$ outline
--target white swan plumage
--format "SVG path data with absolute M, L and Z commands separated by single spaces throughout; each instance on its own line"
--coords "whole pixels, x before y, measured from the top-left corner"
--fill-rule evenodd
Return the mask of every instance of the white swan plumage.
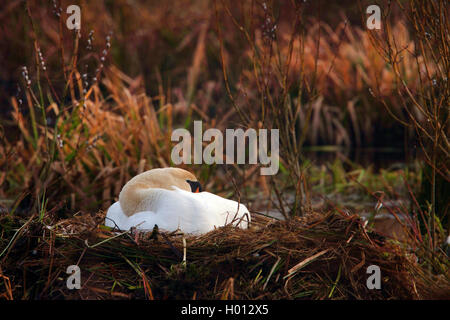
M 128 230 L 134 227 L 139 230 L 151 231 L 156 224 L 160 230 L 173 231 L 178 230 L 188 234 L 202 234 L 231 223 L 235 226 L 242 228 L 248 228 L 251 218 L 248 210 L 245 205 L 232 200 L 226 199 L 208 192 L 197 192 L 187 191 L 183 179 L 173 180 L 171 176 L 174 172 L 178 178 L 181 171 L 165 170 L 153 175 L 148 172 L 143 176 L 148 183 L 151 176 L 151 186 L 146 187 L 139 175 L 130 180 L 123 188 L 119 200 L 108 209 L 104 225 L 111 227 L 117 227 L 121 230 Z M 124 210 L 123 201 L 128 208 L 138 209 L 128 215 Z M 188 172 L 188 180 L 197 178 Z M 167 181 L 171 181 L 174 185 L 168 186 Z M 130 191 L 124 192 L 127 188 Z

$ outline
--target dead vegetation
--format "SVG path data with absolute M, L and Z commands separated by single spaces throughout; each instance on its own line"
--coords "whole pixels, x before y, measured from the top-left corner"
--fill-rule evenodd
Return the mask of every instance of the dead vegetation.
M 412 25 L 404 13 L 411 8 L 395 7 L 385 22 L 389 31 L 369 34 L 352 18 L 340 13 L 339 21 L 323 20 L 313 2 L 289 2 L 285 6 L 263 1 L 242 1 L 238 6 L 228 1 L 191 1 L 162 5 L 136 1 L 133 8 L 127 1 L 85 3 L 85 26 L 80 33 L 65 30 L 64 16 L 32 0 L 11 2 L 0 13 L 5 22 L 0 44 L 11 51 L 1 51 L 7 90 L 0 93 L 8 108 L 0 110 L 0 297 L 10 299 L 146 298 L 151 299 L 413 299 L 448 298 L 449 286 L 448 257 L 440 246 L 448 231 L 448 202 L 441 215 L 434 212 L 445 199 L 448 182 L 448 50 L 448 16 L 435 23 L 430 17 L 441 15 L 443 1 L 427 6 L 413 0 L 408 3 L 417 6 Z M 102 227 L 104 211 L 131 177 L 147 169 L 170 166 L 171 133 L 174 128 L 191 128 L 193 120 L 202 119 L 206 128 L 282 128 L 280 174 L 272 178 L 258 176 L 258 166 L 191 166 L 206 189 L 245 202 L 252 201 L 257 210 L 271 207 L 292 220 L 273 222 L 255 215 L 256 227 L 246 231 L 225 227 L 200 237 L 186 237 L 187 263 L 183 263 L 183 239 L 182 235 L 118 233 Z M 390 146 L 397 143 L 406 148 L 410 139 L 424 150 L 430 170 L 429 200 L 415 197 L 426 177 L 422 170 L 408 167 L 377 175 L 369 168 L 343 169 L 348 159 L 317 167 L 304 158 L 303 145 L 361 146 L 374 145 L 381 142 Z M 407 245 L 383 238 L 338 205 L 344 195 L 360 193 L 376 201 L 376 190 L 384 190 L 390 199 L 408 198 L 407 204 L 389 210 L 411 216 L 411 223 L 400 228 L 408 234 Z M 77 263 L 83 273 L 83 288 L 76 292 L 65 289 L 66 267 Z M 368 291 L 365 271 L 371 263 L 380 266 L 383 277 L 382 290 Z M 312 207 L 311 198 L 319 195 L 326 206 L 322 213 Z M 440 189 L 435 184 L 444 178 Z M 337 204 L 329 204 L 331 195 Z
M 438 281 L 422 271 L 416 256 L 400 246 L 375 233 L 369 232 L 365 229 L 359 217 L 331 213 L 326 215 L 314 214 L 284 222 L 255 215 L 251 230 L 242 230 L 227 226 L 197 237 L 157 232 L 149 233 L 118 232 L 102 227 L 104 215 L 79 215 L 47 226 L 31 219 L 23 225 L 12 242 L 1 255 L 1 274 L 9 276 L 0 287 L 4 297 L 18 299 L 209 299 L 431 299 L 448 298 L 449 282 L 443 278 Z M 381 268 L 382 290 L 369 290 L 366 285 L 367 277 L 366 268 L 373 263 Z M 81 268 L 82 290 L 66 289 L 67 267 L 75 264 Z M 2 216 L 2 224 L 6 220 L 15 226 L 18 221 L 10 221 L 8 216 Z M 14 232 L 12 228 L 3 232 Z M 186 249 L 186 260 L 182 257 Z

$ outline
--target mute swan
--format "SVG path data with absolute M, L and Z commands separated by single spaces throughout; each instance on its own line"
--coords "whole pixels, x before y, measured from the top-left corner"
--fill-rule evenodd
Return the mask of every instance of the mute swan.
M 192 173 L 183 169 L 170 167 L 172 168 L 160 168 L 149 170 L 138 175 L 129 180 L 122 189 L 119 195 L 119 201 L 125 215 L 130 216 L 138 212 L 148 210 L 150 205 L 148 202 L 152 200 L 153 189 L 158 188 L 172 190 L 172 185 L 186 191 L 198 192 L 202 192 L 200 184 Z
M 160 229 L 168 231 L 180 230 L 185 233 L 196 234 L 202 234 L 229 223 L 242 228 L 247 228 L 250 221 L 250 214 L 245 206 L 235 201 L 226 199 L 208 192 L 201 192 L 201 187 L 195 176 L 187 171 L 176 168 L 166 168 L 162 169 L 154 169 L 143 173 L 130 180 L 123 188 L 119 196 L 119 200 L 108 209 L 104 225 L 111 227 L 116 226 L 122 230 L 128 230 L 133 227 L 142 230 L 152 230 L 156 224 Z

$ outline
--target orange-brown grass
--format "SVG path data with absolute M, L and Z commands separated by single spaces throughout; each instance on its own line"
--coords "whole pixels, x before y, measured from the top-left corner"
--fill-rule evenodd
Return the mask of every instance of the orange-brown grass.
M 74 100 L 72 107 L 62 107 L 54 102 L 46 107 L 46 115 L 55 119 L 54 127 L 41 125 L 36 121 L 36 139 L 33 134 L 33 122 L 25 117 L 15 98 L 12 99 L 13 110 L 12 116 L 20 134 L 7 139 L 3 136 L 5 144 L 0 145 L 1 182 L 9 187 L 0 190 L 0 196 L 20 200 L 18 196 L 23 191 L 32 192 L 31 196 L 34 200 L 46 188 L 46 198 L 50 199 L 52 206 L 63 201 L 72 210 L 106 208 L 116 199 L 123 185 L 136 174 L 152 168 L 173 166 L 171 159 L 172 146 L 177 142 L 170 142 L 173 129 L 184 126 L 179 124 L 175 127 L 174 122 L 187 114 L 178 110 L 170 103 L 165 103 L 157 108 L 151 98 L 144 92 L 140 78 L 131 79 L 112 66 L 102 83 L 103 92 L 96 86 L 92 86 L 86 94 L 84 100 Z M 217 168 L 206 166 L 196 166 L 198 175 L 209 190 L 214 190 L 219 185 L 219 190 L 234 189 L 228 174 L 223 173 L 215 175 L 214 179 L 208 179 Z M 234 166 L 239 175 L 246 179 L 249 186 L 254 185 L 262 179 L 256 179 L 257 166 L 247 172 Z M 224 130 L 226 126 L 225 118 L 218 121 L 207 119 L 206 128 L 212 126 Z M 77 83 L 80 93 L 82 89 L 81 83 Z
M 280 84 L 286 75 L 293 90 L 297 90 L 297 83 L 306 82 L 303 86 L 304 93 L 302 102 L 298 102 L 296 96 L 286 107 L 294 108 L 299 103 L 303 105 L 298 111 L 298 125 L 302 128 L 307 126 L 305 141 L 313 145 L 322 144 L 356 146 L 371 145 L 374 141 L 374 135 L 380 124 L 392 120 L 379 98 L 383 99 L 390 112 L 403 121 L 406 119 L 401 110 L 403 101 L 398 95 L 397 90 L 402 90 L 395 72 L 380 54 L 378 47 L 374 45 L 368 32 L 360 27 L 349 24 L 343 15 L 342 22 L 334 29 L 323 21 L 312 20 L 304 35 L 292 35 L 292 27 L 286 23 L 279 26 L 280 31 L 278 39 L 268 46 L 258 29 L 254 41 L 256 47 L 268 61 L 263 61 L 264 66 L 261 77 L 266 76 L 270 69 L 273 78 L 268 80 L 270 88 L 278 94 Z M 426 71 L 423 57 L 413 55 L 416 50 L 411 33 L 405 25 L 406 21 L 400 20 L 391 26 L 392 35 L 402 55 L 397 67 L 402 79 L 411 91 L 415 92 L 419 87 L 421 79 L 428 71 L 430 75 L 435 74 L 435 69 L 430 67 Z M 247 104 L 250 109 L 260 108 L 257 101 L 249 99 L 256 96 L 259 79 L 249 70 L 242 70 L 240 86 L 251 102 Z M 255 60 L 253 49 L 247 49 L 245 56 L 251 61 Z M 308 86 L 315 89 L 307 93 Z M 420 111 L 416 109 L 412 112 L 416 114 Z M 282 68 L 277 66 L 280 60 Z
M 265 13 L 260 1 L 244 1 L 237 7 L 226 1 L 217 1 L 218 15 L 208 1 L 175 1 L 170 5 L 137 1 L 132 5 L 123 0 L 111 4 L 98 1 L 91 3 L 82 3 L 83 17 L 78 63 L 79 73 L 85 73 L 84 64 L 89 66 L 89 75 L 96 68 L 106 35 L 112 30 L 112 53 L 106 59 L 134 78 L 140 75 L 147 91 L 163 100 L 162 105 L 170 101 L 191 116 L 194 103 L 198 113 L 204 118 L 211 119 L 211 113 L 217 114 L 217 123 L 224 116 L 229 119 L 228 110 L 232 109 L 222 77 L 220 61 L 224 63 L 229 75 L 230 88 L 239 97 L 238 104 L 247 108 L 254 127 L 261 118 L 261 97 L 258 93 L 264 76 L 268 76 L 269 88 L 274 96 L 285 75 L 277 66 L 279 60 L 289 75 L 289 82 L 307 81 L 313 95 L 307 97 L 291 92 L 293 106 L 299 98 L 303 105 L 298 125 L 307 125 L 309 121 L 308 113 L 313 110 L 305 141 L 310 144 L 368 145 L 374 143 L 373 134 L 377 125 L 394 126 L 395 121 L 388 116 L 384 107 L 370 94 L 369 89 L 385 98 L 397 117 L 402 117 L 399 100 L 395 98 L 396 82 L 392 71 L 368 39 L 369 35 L 359 24 L 347 22 L 343 14 L 340 24 L 312 19 L 310 14 L 303 16 L 301 23 L 308 27 L 296 33 L 292 31 L 293 11 L 290 3 L 278 4 L 281 13 L 276 22 L 276 41 L 268 47 L 263 45 Z M 45 57 L 50 79 L 54 80 L 53 86 L 57 89 L 64 84 L 61 69 L 67 68 L 74 47 L 73 36 L 64 26 L 59 31 L 58 18 L 52 15 L 52 8 L 47 8 L 34 1 L 27 1 L 39 33 L 40 48 Z M 32 67 L 34 63 L 33 48 L 25 10 L 20 4 L 5 8 L 5 33 L 0 43 L 13 46 L 10 51 L 19 53 L 7 61 L 8 76 L 15 86 L 18 79 L 13 71 L 22 65 Z M 403 16 L 399 15 L 398 20 L 392 27 L 397 46 L 403 50 L 400 71 L 404 80 L 412 90 L 417 86 L 419 71 L 423 72 L 422 58 L 418 55 L 417 62 L 413 56 L 416 49 L 411 41 L 412 35 Z M 255 80 L 253 45 L 242 40 L 242 33 L 224 11 L 227 6 L 235 18 L 245 27 L 258 51 L 265 53 L 267 60 L 256 71 L 262 73 Z M 90 30 L 94 31 L 93 52 L 86 49 L 86 39 Z M 222 30 L 224 44 L 221 48 L 216 30 L 216 18 Z M 63 0 L 60 8 L 65 8 L 69 3 Z M 311 4 L 305 3 L 305 10 L 311 10 Z M 27 41 L 13 41 L 24 37 Z M 163 86 L 168 92 L 160 91 Z M 431 76 L 434 70 L 428 70 Z
M 17 56 L 30 55 L 18 63 L 8 60 L 10 71 L 25 64 L 30 71 L 30 83 L 21 81 L 22 94 L 12 99 L 12 119 L 0 122 L 0 195 L 1 233 L 0 296 L 8 298 L 34 298 L 75 297 L 64 289 L 64 267 L 78 262 L 89 274 L 86 286 L 76 297 L 220 298 L 416 298 L 439 297 L 442 287 L 448 289 L 448 278 L 434 278 L 397 246 L 389 242 L 380 243 L 375 236 L 367 234 L 355 217 L 328 215 L 275 223 L 248 231 L 223 228 L 202 237 L 188 239 L 188 260 L 185 268 L 181 263 L 182 241 L 179 236 L 161 234 L 157 239 L 139 239 L 127 233 L 115 238 L 115 233 L 97 227 L 105 215 L 101 213 L 94 218 L 85 213 L 105 209 L 115 200 L 122 186 L 134 175 L 150 168 L 170 166 L 171 129 L 191 126 L 193 119 L 202 119 L 206 128 L 281 128 L 281 175 L 271 180 L 257 176 L 257 167 L 233 167 L 233 174 L 213 166 L 196 166 L 197 174 L 208 190 L 245 193 L 245 187 L 254 186 L 259 196 L 275 195 L 284 214 L 301 215 L 307 213 L 309 189 L 301 159 L 303 142 L 314 144 L 364 145 L 372 139 L 376 127 L 393 127 L 389 113 L 401 119 L 400 98 L 404 108 L 421 95 L 415 89 L 423 74 L 423 55 L 411 56 L 416 49 L 403 19 L 392 25 L 389 33 L 402 57 L 395 62 L 395 75 L 370 41 L 368 34 L 355 25 L 343 23 L 333 31 L 331 25 L 313 20 L 308 28 L 292 30 L 290 22 L 305 23 L 301 16 L 282 16 L 273 35 L 267 34 L 265 19 L 274 16 L 258 2 L 245 2 L 239 8 L 218 0 L 213 10 L 206 1 L 189 2 L 189 10 L 180 10 L 175 6 L 150 6 L 136 2 L 137 10 L 122 0 L 108 6 L 99 0 L 86 5 L 81 36 L 65 30 L 63 19 L 40 19 L 49 12 L 28 0 L 24 7 L 10 4 L 0 14 L 11 25 L 20 25 L 24 29 L 9 27 L 0 41 L 13 45 L 16 38 L 31 40 L 18 43 Z M 367 263 L 378 264 L 386 275 L 382 291 L 368 291 L 365 286 Z M 100 66 L 100 54 L 109 27 L 114 33 L 110 53 L 96 76 L 100 81 L 93 81 L 93 70 Z M 94 52 L 85 49 L 87 31 L 92 28 L 97 32 Z M 448 272 L 448 265 L 426 252 L 418 258 L 432 259 L 441 274 Z M 284 212 L 283 193 L 295 193 L 296 202 Z M 47 72 L 39 64 L 38 47 L 46 59 Z M 426 76 L 431 79 L 435 70 L 430 64 Z M 89 84 L 83 85 L 85 71 Z M 401 92 L 408 87 L 406 98 Z M 297 272 L 286 277 L 289 270 Z

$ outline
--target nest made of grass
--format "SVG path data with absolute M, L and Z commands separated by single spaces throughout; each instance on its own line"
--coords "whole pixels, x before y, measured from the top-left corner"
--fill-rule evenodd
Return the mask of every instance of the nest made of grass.
M 105 213 L 99 213 L 94 217 L 88 214 L 79 215 L 50 225 L 33 220 L 21 229 L 0 260 L 0 274 L 5 282 L 0 285 L 0 290 L 6 298 L 23 299 L 207 299 L 415 299 L 444 297 L 448 289 L 448 282 L 426 282 L 417 263 L 398 245 L 365 230 L 358 216 L 344 216 L 338 213 L 312 214 L 302 218 L 294 218 L 288 221 L 281 221 L 259 216 L 252 217 L 252 228 L 245 230 L 225 226 L 201 236 L 186 236 L 175 233 L 154 232 L 150 233 L 118 232 L 102 226 Z M 69 265 L 80 266 L 82 289 L 69 291 L 66 286 L 66 270 Z M 382 279 L 381 290 L 371 290 L 367 288 L 367 268 L 370 264 L 380 266 Z

